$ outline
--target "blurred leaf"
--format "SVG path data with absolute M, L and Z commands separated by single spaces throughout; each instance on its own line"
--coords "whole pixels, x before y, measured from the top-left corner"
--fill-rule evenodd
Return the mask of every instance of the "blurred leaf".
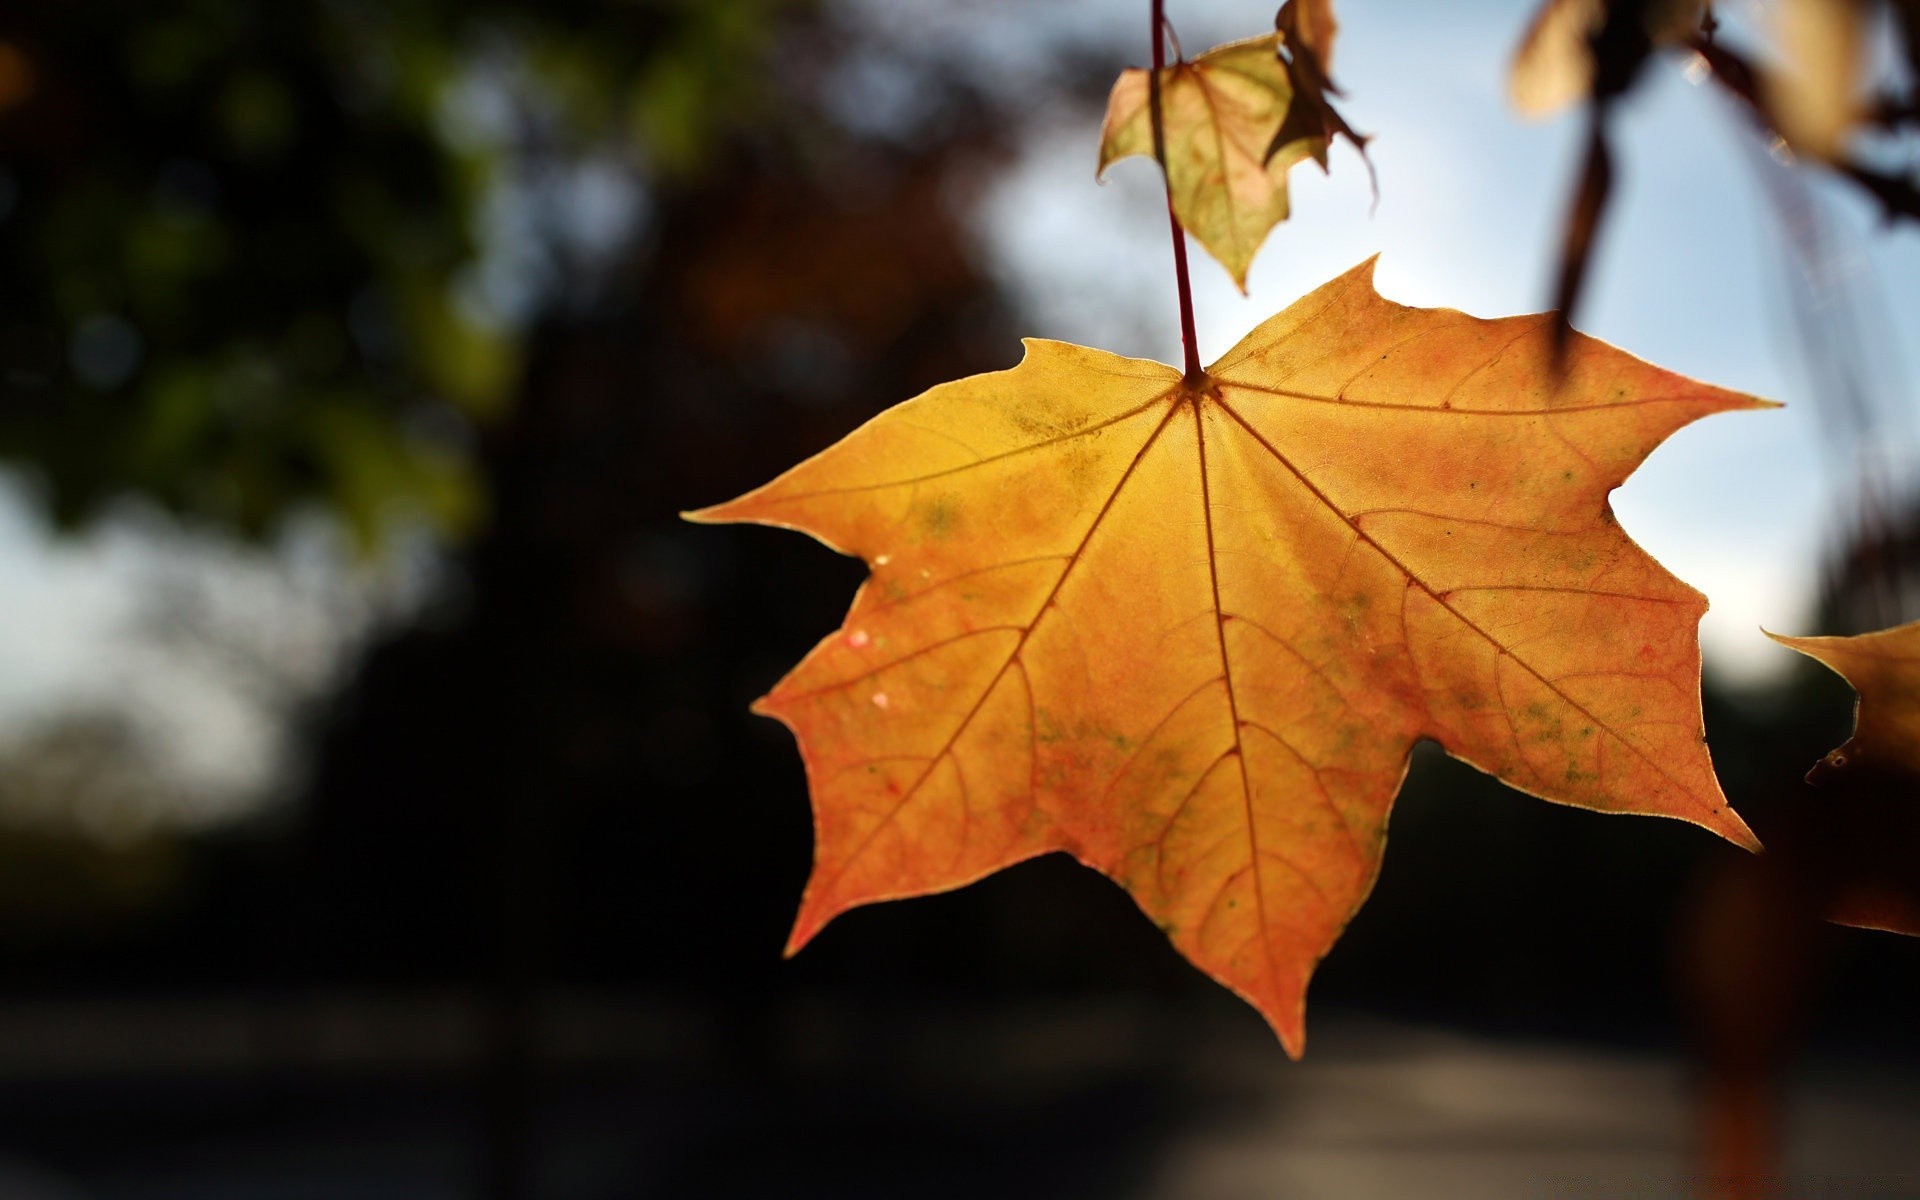
M 1832 162 L 1842 157 L 1846 140 L 1862 117 L 1863 47 L 1862 10 L 1857 0 L 1778 0 L 1769 10 L 1774 41 L 1783 58 L 1761 74 L 1761 84 L 1778 133 L 1801 155 Z
M 1507 79 L 1510 103 L 1525 117 L 1541 118 L 1588 97 L 1593 92 L 1596 75 L 1595 44 L 1617 9 L 1622 10 L 1647 46 L 1671 45 L 1684 39 L 1700 27 L 1703 7 L 1699 0 L 1651 0 L 1645 3 L 1612 5 L 1606 0 L 1546 0 L 1535 12 L 1512 61 Z

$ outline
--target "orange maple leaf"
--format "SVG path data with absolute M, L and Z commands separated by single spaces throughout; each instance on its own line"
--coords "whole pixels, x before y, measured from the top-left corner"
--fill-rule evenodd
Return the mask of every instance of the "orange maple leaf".
M 1826 917 L 1838 923 L 1920 936 L 1920 621 L 1886 630 L 1848 637 L 1769 637 L 1817 660 L 1846 679 L 1857 692 L 1855 729 L 1848 741 L 1822 758 L 1807 775 L 1808 782 L 1829 790 L 1828 808 L 1812 850 L 1823 854 Z
M 796 951 L 833 916 L 858 904 L 951 889 L 1030 856 L 1062 849 L 1121 883 L 1191 961 L 1255 1005 L 1297 1056 L 1309 977 L 1371 888 L 1412 744 L 1423 737 L 1521 789 L 1558 803 L 1687 819 L 1750 848 L 1758 844 L 1721 794 L 1703 741 L 1696 627 L 1706 601 L 1643 553 L 1615 523 L 1605 497 L 1668 433 L 1705 414 L 1764 403 L 1674 376 L 1588 338 L 1574 339 L 1562 383 L 1553 370 L 1548 318 L 1485 319 L 1388 303 L 1373 290 L 1371 262 L 1336 279 L 1263 324 L 1195 381 L 1162 364 L 1036 339 L 1017 368 L 945 384 L 889 411 L 759 490 L 691 516 L 797 528 L 871 565 L 845 622 L 755 706 L 793 729 L 807 766 L 816 819 L 815 865 L 788 947 Z

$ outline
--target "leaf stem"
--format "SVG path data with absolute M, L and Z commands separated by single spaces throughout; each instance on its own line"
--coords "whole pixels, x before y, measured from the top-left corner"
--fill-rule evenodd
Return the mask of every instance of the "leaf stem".
M 1168 29 L 1164 12 L 1164 0 L 1151 0 L 1152 68 L 1149 75 L 1149 107 L 1154 156 L 1162 171 L 1172 238 L 1184 353 L 1184 374 L 1188 384 L 1196 384 L 1205 377 L 1199 361 L 1185 233 L 1174 211 L 1170 176 L 1167 163 L 1161 89 L 1161 75 L 1165 68 L 1165 48 Z

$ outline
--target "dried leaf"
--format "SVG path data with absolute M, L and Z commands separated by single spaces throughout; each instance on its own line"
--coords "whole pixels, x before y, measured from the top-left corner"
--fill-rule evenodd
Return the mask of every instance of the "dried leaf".
M 1332 51 L 1338 28 L 1338 23 L 1333 13 L 1331 0 L 1302 0 L 1293 7 L 1293 22 L 1295 45 L 1311 50 L 1323 71 L 1330 72 L 1332 68 Z
M 1335 138 L 1344 138 L 1355 148 L 1366 165 L 1376 202 L 1378 198 L 1378 180 L 1366 148 L 1370 137 L 1357 133 L 1332 104 L 1332 97 L 1343 95 L 1330 79 L 1331 14 L 1326 5 L 1296 4 L 1294 0 L 1286 0 L 1276 15 L 1276 25 L 1284 52 L 1283 60 L 1294 99 L 1283 122 L 1270 141 L 1266 152 L 1269 160 L 1292 153 L 1292 148 L 1305 144 L 1324 172 L 1328 167 L 1328 151 Z
M 1605 497 L 1666 435 L 1700 416 L 1763 403 L 1665 372 L 1577 335 L 1563 377 L 1552 371 L 1550 318 L 1486 320 L 1382 300 L 1363 264 L 1267 321 L 1193 383 L 1162 364 L 1036 339 L 1017 368 L 946 384 L 889 411 L 766 486 L 693 517 L 800 529 L 872 567 L 846 619 L 756 706 L 796 732 L 815 798 L 816 863 L 789 945 L 798 950 L 834 915 L 860 904 L 951 889 L 1030 856 L 1062 849 L 1120 882 L 1189 959 L 1255 1005 L 1297 1055 L 1309 976 L 1368 893 L 1380 865 L 1389 813 L 1413 744 L 1423 737 L 1525 791 L 1563 804 L 1689 820 L 1750 848 L 1757 843 L 1720 793 L 1702 735 L 1696 626 L 1706 602 L 1635 546 L 1613 519 Z

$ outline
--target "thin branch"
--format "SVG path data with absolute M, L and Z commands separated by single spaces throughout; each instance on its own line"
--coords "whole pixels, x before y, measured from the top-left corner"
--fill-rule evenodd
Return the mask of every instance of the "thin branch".
M 1185 233 L 1174 211 L 1171 183 L 1167 162 L 1161 89 L 1161 76 L 1166 64 L 1166 39 L 1162 33 L 1168 29 L 1164 11 L 1164 0 L 1151 0 L 1152 63 L 1149 78 L 1149 103 L 1154 155 L 1162 170 L 1170 228 L 1172 236 L 1184 351 L 1184 375 L 1189 384 L 1197 384 L 1204 376 L 1199 359 Z

